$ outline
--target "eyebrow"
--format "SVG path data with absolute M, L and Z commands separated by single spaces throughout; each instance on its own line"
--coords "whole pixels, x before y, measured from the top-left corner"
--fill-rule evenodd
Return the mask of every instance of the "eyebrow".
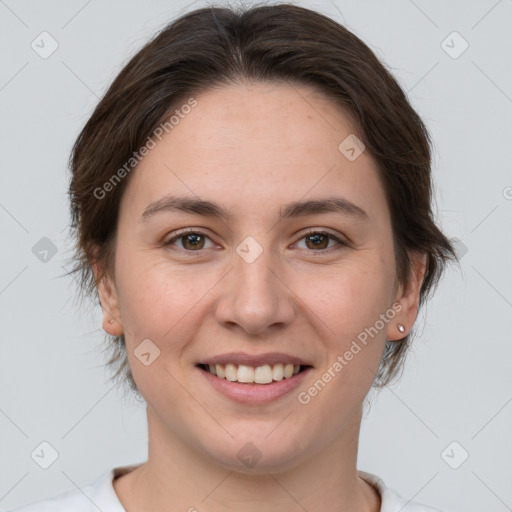
M 202 200 L 191 197 L 166 196 L 149 204 L 141 215 L 140 222 L 144 222 L 158 214 L 173 211 L 179 211 L 213 218 L 217 218 L 227 221 L 233 218 L 233 215 L 227 210 L 214 202 Z M 363 220 L 368 220 L 369 216 L 361 207 L 343 197 L 329 197 L 327 198 L 293 202 L 285 205 L 280 210 L 279 215 L 280 219 L 284 219 L 309 215 L 313 214 L 332 213 L 336 213 Z

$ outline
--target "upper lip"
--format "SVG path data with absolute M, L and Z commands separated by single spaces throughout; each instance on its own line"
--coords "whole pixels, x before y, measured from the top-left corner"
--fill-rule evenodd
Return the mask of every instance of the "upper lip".
M 299 357 L 289 354 L 278 352 L 265 353 L 252 355 L 250 354 L 239 352 L 232 352 L 213 356 L 201 361 L 201 364 L 213 365 L 218 364 L 241 364 L 249 366 L 262 366 L 266 364 L 274 365 L 275 364 L 286 364 L 291 363 L 295 365 L 311 366 L 311 365 Z

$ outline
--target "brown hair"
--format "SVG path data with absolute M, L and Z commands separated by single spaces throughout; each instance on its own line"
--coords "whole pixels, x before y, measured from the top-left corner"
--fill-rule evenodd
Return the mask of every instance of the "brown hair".
M 290 4 L 252 6 L 248 8 L 206 7 L 187 13 L 166 26 L 132 58 L 113 81 L 76 140 L 69 163 L 72 174 L 69 190 L 72 219 L 71 229 L 76 243 L 73 273 L 78 274 L 81 293 L 99 299 L 90 262 L 96 260 L 107 275 L 112 269 L 119 205 L 129 174 L 105 189 L 105 184 L 129 161 L 173 110 L 192 96 L 215 86 L 240 83 L 244 81 L 283 82 L 311 85 L 342 106 L 354 122 L 360 138 L 377 164 L 391 214 L 398 282 L 407 285 L 411 266 L 411 251 L 417 251 L 427 256 L 427 267 L 420 293 L 420 307 L 433 291 L 448 260 L 458 260 L 454 248 L 435 224 L 432 211 L 431 142 L 425 126 L 394 78 L 366 45 L 345 27 L 317 12 Z M 373 387 L 387 386 L 402 366 L 412 338 L 411 332 L 400 342 L 387 341 L 382 361 Z M 118 368 L 113 378 L 119 378 L 138 393 L 127 359 L 124 336 L 108 337 L 111 356 L 107 364 Z

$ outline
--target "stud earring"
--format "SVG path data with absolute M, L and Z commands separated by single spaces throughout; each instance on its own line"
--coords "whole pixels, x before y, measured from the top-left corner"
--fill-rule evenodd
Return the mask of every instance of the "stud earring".
M 403 333 L 405 332 L 405 328 L 402 324 L 398 324 L 397 327 L 400 332 Z
M 113 317 L 110 321 L 109 319 L 109 323 L 112 324 L 113 324 L 115 320 Z

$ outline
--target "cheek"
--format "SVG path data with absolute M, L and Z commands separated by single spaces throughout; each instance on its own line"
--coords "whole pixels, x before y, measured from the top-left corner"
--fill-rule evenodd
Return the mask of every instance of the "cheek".
M 209 289 L 213 288 L 220 278 L 213 272 L 202 269 L 192 264 L 187 268 L 168 261 L 164 254 L 152 255 L 145 254 L 123 258 L 120 250 L 119 264 L 116 271 L 119 293 L 119 300 L 123 325 L 127 333 L 127 340 L 132 337 L 132 343 L 146 338 L 153 339 L 162 350 L 177 348 L 179 344 L 167 344 L 163 340 L 178 340 L 183 338 L 194 317 L 199 313 L 203 304 L 201 300 Z
M 326 355 L 323 359 L 321 373 L 325 373 L 326 391 L 322 391 L 323 400 L 327 400 L 334 409 L 339 408 L 339 413 L 349 403 L 355 404 L 364 398 L 376 375 L 385 345 L 386 335 L 386 322 L 382 322 L 381 317 L 388 310 L 390 290 L 393 274 L 390 275 L 389 265 L 377 258 L 373 258 L 370 264 L 348 266 L 335 272 L 327 279 L 311 279 L 309 283 L 318 283 L 301 289 L 306 309 L 312 312 L 311 318 L 317 318 L 316 323 L 317 333 Z M 323 389 L 321 382 L 317 387 Z
M 373 324 L 378 317 L 387 308 L 392 282 L 389 267 L 382 259 L 361 257 L 358 261 L 354 260 L 341 267 L 337 267 L 327 274 L 311 274 L 308 279 L 300 278 L 295 285 L 297 294 L 304 304 L 331 328 L 331 337 L 335 335 L 338 344 L 342 339 L 356 335 L 363 329 Z
M 182 395 L 183 391 L 177 382 L 176 365 L 180 362 L 181 353 L 193 334 L 192 330 L 197 323 L 193 321 L 194 314 L 200 306 L 199 299 L 205 292 L 200 293 L 198 286 L 200 282 L 198 273 L 193 277 L 172 268 L 169 262 L 145 261 L 126 258 L 116 269 L 118 284 L 120 309 L 130 367 L 139 390 L 149 404 L 159 400 L 162 388 L 166 388 L 165 399 L 166 407 L 186 407 L 186 400 Z M 144 361 L 143 354 L 150 353 L 149 358 Z

